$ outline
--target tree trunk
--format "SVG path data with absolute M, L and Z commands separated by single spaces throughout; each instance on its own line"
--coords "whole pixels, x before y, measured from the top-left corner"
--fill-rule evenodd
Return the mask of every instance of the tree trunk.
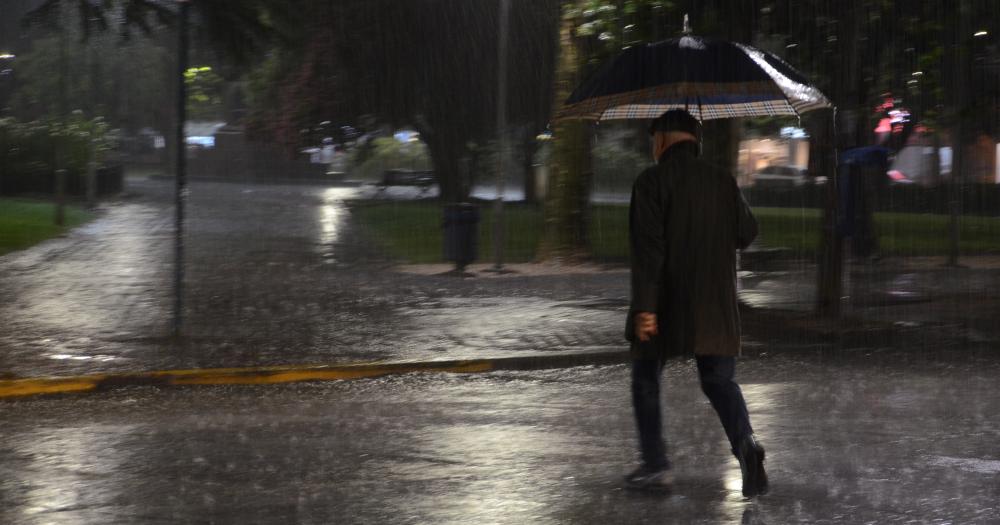
M 536 203 L 538 199 L 537 193 L 534 163 L 534 156 L 537 149 L 537 145 L 532 128 L 528 127 L 522 132 L 521 151 L 522 155 L 523 187 L 524 199 L 525 203 L 532 204 Z
M 835 317 L 839 314 L 842 291 L 843 257 L 843 240 L 837 230 L 839 201 L 838 196 L 839 187 L 836 181 L 836 151 L 833 138 L 833 118 L 832 111 L 824 110 L 811 113 L 805 120 L 810 138 L 809 171 L 816 176 L 826 177 L 827 182 L 823 208 L 823 215 L 820 226 L 817 258 L 818 266 L 816 307 L 818 315 Z
M 565 120 L 554 124 L 554 142 L 544 209 L 544 226 L 539 255 L 543 259 L 586 259 L 589 255 L 589 242 L 587 232 L 587 212 L 592 175 L 590 149 L 593 134 L 591 124 L 578 120 Z M 554 108 L 561 107 L 579 81 L 582 67 L 583 56 L 574 35 L 576 18 L 564 15 L 560 23 L 559 44 L 559 56 L 557 64 Z
M 466 175 L 461 170 L 461 160 L 465 145 L 461 138 L 448 133 L 428 132 L 421 132 L 422 137 L 426 141 L 434 169 L 434 173 L 440 188 L 439 199 L 445 203 L 455 203 L 467 201 L 470 190 Z
M 866 115 L 867 90 L 871 87 L 862 74 L 862 25 L 866 19 L 859 0 L 845 0 L 843 12 L 850 13 L 842 22 L 843 29 L 838 36 L 839 73 L 832 84 L 831 98 L 837 106 L 835 128 L 830 135 L 822 135 L 813 139 L 819 155 L 830 155 L 823 143 L 837 144 L 832 159 L 823 160 L 833 168 L 825 167 L 818 173 L 829 173 L 820 240 L 817 281 L 816 311 L 820 316 L 839 317 L 843 295 L 844 253 L 844 235 L 839 231 L 841 183 L 837 156 L 842 152 L 859 146 L 869 133 Z M 869 54 L 867 63 L 878 64 L 879 47 L 866 44 L 865 52 Z
M 589 198 L 592 175 L 590 163 L 590 146 L 592 131 L 589 123 L 573 120 L 556 125 L 553 155 L 544 207 L 544 228 L 540 255 L 542 259 L 585 259 L 589 256 L 588 215 Z
M 718 119 L 704 122 L 702 132 L 702 154 L 707 161 L 731 173 L 735 178 L 738 162 L 739 146 L 742 135 L 742 119 Z M 715 11 L 723 25 L 711 32 L 729 41 L 750 44 L 753 38 L 753 30 L 756 26 L 757 13 L 752 2 L 709 2 L 703 5 L 702 9 Z

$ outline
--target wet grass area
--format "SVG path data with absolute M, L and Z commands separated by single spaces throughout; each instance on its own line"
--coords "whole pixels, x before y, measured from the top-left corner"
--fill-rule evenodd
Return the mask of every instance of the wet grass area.
M 368 230 L 372 239 L 377 239 L 392 256 L 414 263 L 442 262 L 442 230 L 443 214 L 441 205 L 435 202 L 366 201 L 354 201 L 350 207 L 361 228 Z M 540 233 L 539 228 L 542 218 L 540 208 L 522 205 L 507 205 L 504 209 L 504 225 L 507 233 L 504 244 L 505 255 L 508 262 L 528 262 L 533 260 Z M 478 260 L 489 260 L 493 251 L 494 211 L 490 203 L 479 205 L 481 217 L 478 227 Z
M 378 239 L 384 249 L 397 259 L 412 263 L 442 262 L 442 212 L 440 203 L 429 201 L 367 201 L 352 203 L 351 210 L 360 226 L 368 230 L 372 239 Z M 893 213 L 878 213 L 875 218 L 881 256 L 922 256 L 947 254 L 949 249 L 948 229 L 950 218 L 944 215 Z M 814 208 L 765 208 L 754 208 L 761 230 L 760 244 L 768 248 L 784 248 L 793 257 L 812 258 L 817 251 L 822 211 Z M 628 209 L 626 205 L 594 204 L 589 211 L 591 252 L 596 261 L 626 261 L 628 256 Z M 506 204 L 504 211 L 505 236 L 504 243 L 506 262 L 528 262 L 534 260 L 542 231 L 543 219 L 540 208 L 522 204 Z M 1000 254 L 1000 217 L 962 217 L 959 223 L 960 249 L 963 254 Z M 492 260 L 494 228 L 492 203 L 480 204 L 481 219 L 478 229 L 478 259 L 482 261 Z
M 66 206 L 65 211 L 65 223 L 62 227 L 55 224 L 55 205 L 49 202 L 20 199 L 0 198 L 0 255 L 29 247 L 49 238 L 57 236 L 74 227 L 91 219 L 94 215 L 77 206 Z

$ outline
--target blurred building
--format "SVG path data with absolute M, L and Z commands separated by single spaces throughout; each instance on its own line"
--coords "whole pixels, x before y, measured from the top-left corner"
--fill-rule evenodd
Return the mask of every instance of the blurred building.
M 798 172 L 807 169 L 809 161 L 809 144 L 808 137 L 801 128 L 787 127 L 782 129 L 778 135 L 744 139 L 740 144 L 737 172 L 738 183 L 742 186 L 751 186 L 755 184 L 759 174 L 779 169 L 791 172 Z

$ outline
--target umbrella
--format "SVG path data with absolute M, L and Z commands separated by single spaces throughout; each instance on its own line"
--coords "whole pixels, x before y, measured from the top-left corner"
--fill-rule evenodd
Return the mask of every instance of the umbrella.
M 797 115 L 810 110 L 832 107 L 830 101 L 799 72 L 774 54 L 742 44 L 687 35 L 681 37 L 629 48 L 601 67 L 596 74 L 577 88 L 556 115 L 556 119 L 576 119 L 598 120 L 655 118 L 670 109 L 685 109 L 700 120 L 760 116 Z

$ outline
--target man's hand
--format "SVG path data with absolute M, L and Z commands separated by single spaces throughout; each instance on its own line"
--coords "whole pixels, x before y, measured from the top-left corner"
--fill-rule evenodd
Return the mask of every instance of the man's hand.
M 652 336 L 658 335 L 658 328 L 657 317 L 655 313 L 645 312 L 637 312 L 634 316 L 634 327 L 636 339 L 641 342 L 648 342 Z

